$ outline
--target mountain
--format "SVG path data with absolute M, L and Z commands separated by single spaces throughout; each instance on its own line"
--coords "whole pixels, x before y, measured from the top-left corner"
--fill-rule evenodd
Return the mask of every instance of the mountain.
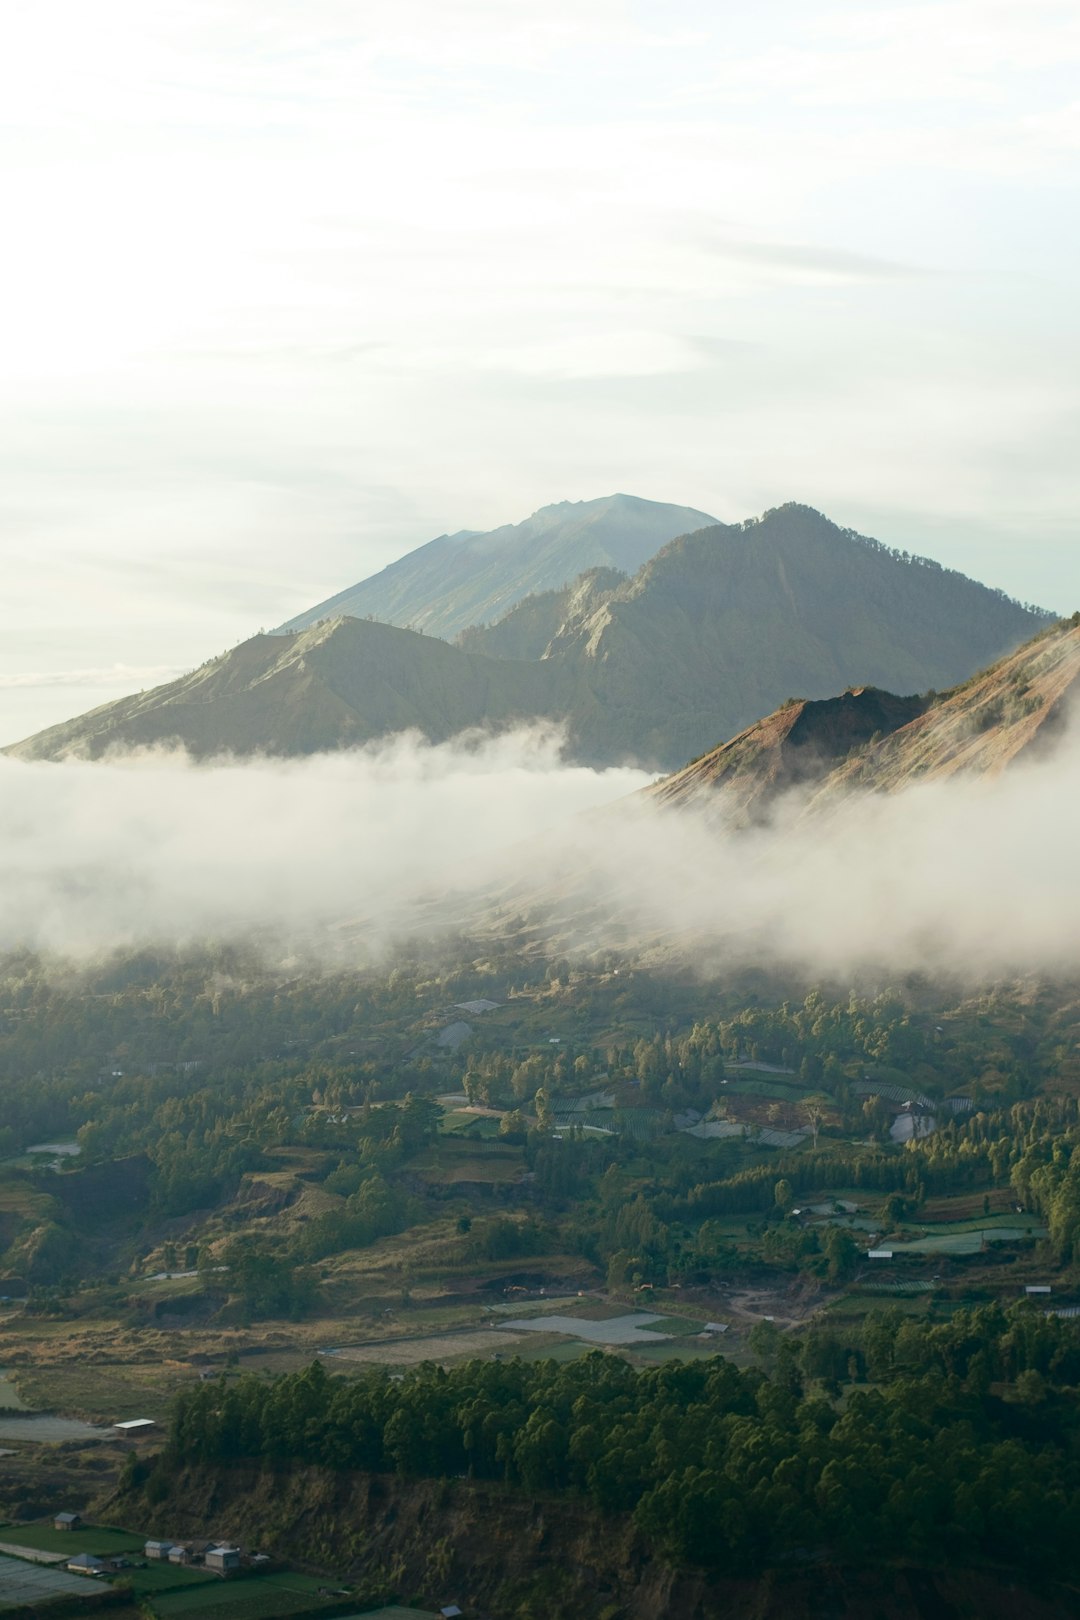
M 665 861 L 673 853 L 677 895 L 682 823 L 688 849 L 699 852 L 702 826 L 735 852 L 744 829 L 758 829 L 793 788 L 803 796 L 785 805 L 781 836 L 772 846 L 804 862 L 820 840 L 829 843 L 831 814 L 853 806 L 858 820 L 860 799 L 955 775 L 992 776 L 1048 754 L 1065 732 L 1066 714 L 1080 699 L 1080 618 L 1079 614 L 1054 626 L 983 672 L 946 693 L 902 698 L 877 689 L 852 690 L 829 699 L 792 701 L 660 782 L 590 813 L 592 836 L 567 841 L 560 834 L 518 853 L 516 865 L 481 894 L 467 926 L 471 935 L 549 957 L 569 950 L 630 952 L 639 962 L 703 963 L 712 947 L 699 921 L 682 926 L 678 902 L 672 902 Z M 748 945 L 748 960 L 756 960 L 750 917 L 721 890 L 715 904 L 737 953 Z M 636 842 L 641 813 L 654 807 L 665 814 L 650 845 Z M 461 927 L 460 901 L 451 910 L 433 906 L 433 922 Z M 703 895 L 713 892 L 706 867 L 700 877 Z M 613 850 L 616 861 L 605 868 L 603 851 Z M 758 844 L 751 838 L 745 847 L 751 862 Z M 883 847 L 883 863 L 894 857 Z
M 708 738 L 732 736 L 792 694 L 821 699 L 849 686 L 874 686 L 900 693 L 952 686 L 1049 623 L 1049 614 L 1027 608 L 955 572 L 841 529 L 808 507 L 788 504 L 746 524 L 713 526 L 669 543 L 630 580 L 584 579 L 570 590 L 522 603 L 499 623 L 461 638 L 470 651 L 534 656 L 541 635 L 565 612 L 540 656 L 573 669 L 575 686 L 572 735 L 581 757 L 608 763 L 628 756 L 666 768 L 701 751 Z
M 297 631 L 330 617 L 370 618 L 450 639 L 471 626 L 496 619 L 528 594 L 557 590 L 589 568 L 604 567 L 632 574 L 672 538 L 714 523 L 715 519 L 697 510 L 618 494 L 597 500 L 559 503 L 542 508 L 524 522 L 481 533 L 466 531 L 438 537 L 374 575 L 291 619 L 281 629 Z
M 831 700 L 792 702 L 648 790 L 645 796 L 668 808 L 712 803 L 726 822 L 737 825 L 760 817 L 778 795 L 797 786 L 808 790 L 810 807 L 817 811 L 854 792 L 894 793 L 919 781 L 941 780 L 960 773 L 991 776 L 1050 750 L 1064 730 L 1067 711 L 1080 696 L 1080 615 L 1072 616 L 949 692 L 905 699 L 874 689 L 853 690 Z
M 845 763 L 854 752 L 907 725 L 924 713 L 930 701 L 920 696 L 900 697 L 876 688 L 858 688 L 829 699 L 792 701 L 746 730 L 645 791 L 647 797 L 666 807 L 710 801 L 723 810 L 723 819 L 734 826 L 757 819 L 774 799 L 788 790 L 821 782 L 834 768 Z
M 179 743 L 196 757 L 220 753 L 298 755 L 363 743 L 375 737 L 416 727 L 436 742 L 483 721 L 499 728 L 557 709 L 560 670 L 540 664 L 516 664 L 467 654 L 436 638 L 373 622 L 339 618 L 294 635 L 260 635 L 185 676 L 153 690 L 107 704 L 77 719 L 50 728 L 4 752 L 21 759 L 99 758 L 110 750 Z
M 295 754 L 342 746 L 412 726 L 436 740 L 473 724 L 500 727 L 529 717 L 563 723 L 572 757 L 598 765 L 630 760 L 668 771 L 783 703 L 791 692 L 815 700 L 852 686 L 911 691 L 952 686 L 1046 625 L 1048 616 L 932 563 L 908 557 L 838 528 L 816 512 L 792 505 L 740 526 L 715 525 L 669 543 L 630 578 L 610 569 L 593 570 L 562 591 L 535 594 L 493 626 L 464 636 L 460 646 L 388 625 L 343 617 L 285 635 L 260 635 L 177 682 L 103 707 L 8 749 L 22 758 L 56 758 L 69 753 L 98 756 L 110 747 L 180 741 L 198 755 L 227 751 Z

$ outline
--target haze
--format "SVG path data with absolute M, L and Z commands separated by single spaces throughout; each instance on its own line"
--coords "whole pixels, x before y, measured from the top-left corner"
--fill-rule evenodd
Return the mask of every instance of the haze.
M 557 734 L 524 730 L 494 739 L 474 735 L 435 747 L 409 735 L 358 751 L 306 760 L 192 766 L 181 756 L 150 752 L 105 764 L 29 765 L 0 760 L 0 885 L 4 893 L 0 948 L 28 946 L 87 961 L 118 946 L 197 943 L 208 937 L 255 941 L 277 962 L 297 952 L 335 966 L 369 963 L 405 937 L 453 932 L 515 940 L 521 915 L 550 929 L 555 952 L 592 953 L 623 946 L 713 971 L 750 962 L 793 967 L 816 977 L 921 971 L 979 983 L 996 974 L 1075 971 L 1080 960 L 1080 918 L 1074 901 L 1080 873 L 1074 809 L 1080 787 L 1080 744 L 1074 731 L 1052 760 L 991 779 L 965 779 L 843 802 L 816 819 L 797 796 L 778 805 L 772 825 L 740 836 L 719 834 L 708 807 L 664 812 L 628 795 L 646 779 L 636 770 L 598 772 L 560 764 Z
M 787 0 L 747 6 L 583 0 L 280 4 L 41 0 L 8 8 L 0 57 L 0 188 L 6 228 L 0 307 L 4 581 L 0 619 L 0 740 L 7 741 L 182 669 L 342 588 L 438 532 L 518 520 L 543 503 L 625 490 L 738 519 L 789 499 L 1062 611 L 1079 602 L 1076 305 L 1079 15 L 1071 0 L 870 4 L 848 0 L 814 13 Z

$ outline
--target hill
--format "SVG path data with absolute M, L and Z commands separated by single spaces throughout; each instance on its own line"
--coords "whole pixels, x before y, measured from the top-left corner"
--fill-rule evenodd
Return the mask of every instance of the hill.
M 647 791 L 648 796 L 667 808 L 713 799 L 724 820 L 738 824 L 758 817 L 778 794 L 796 787 L 811 788 L 811 803 L 817 807 L 854 792 L 896 792 L 917 781 L 941 779 L 960 773 L 991 775 L 1050 750 L 1062 732 L 1068 707 L 1080 691 L 1080 620 L 1074 615 L 949 692 L 904 698 L 874 689 L 851 690 L 830 700 L 791 702 Z
M 557 503 L 540 509 L 525 521 L 482 533 L 467 531 L 439 536 L 376 574 L 290 619 L 281 629 L 294 632 L 332 616 L 367 617 L 451 639 L 470 626 L 496 619 L 527 595 L 558 590 L 585 570 L 600 567 L 633 573 L 668 540 L 716 521 L 698 510 L 619 494 L 595 500 Z
M 84 716 L 50 728 L 5 751 L 21 759 L 100 758 L 110 750 L 179 743 L 197 758 L 219 753 L 299 755 L 364 743 L 376 737 L 415 728 L 436 742 L 482 722 L 499 727 L 546 714 L 557 707 L 558 669 L 539 664 L 516 664 L 464 653 L 437 638 L 373 622 L 340 618 L 290 636 L 259 635 L 186 676 L 144 693 L 104 705 Z
M 928 700 L 919 696 L 901 697 L 873 688 L 859 688 L 830 699 L 792 701 L 732 739 L 645 791 L 659 805 L 674 806 L 719 795 L 728 822 L 754 820 L 779 793 L 817 781 L 870 742 L 909 724 L 926 710 Z
M 670 542 L 630 579 L 610 568 L 594 569 L 561 591 L 532 595 L 492 627 L 467 633 L 459 646 L 389 625 L 343 617 L 288 635 L 260 635 L 176 682 L 109 705 L 17 744 L 7 752 L 21 758 L 98 757 L 110 747 L 181 741 L 196 755 L 220 752 L 298 754 L 344 746 L 413 726 L 435 741 L 472 725 L 499 727 L 530 718 L 564 724 L 571 757 L 597 765 L 632 761 L 668 771 L 782 704 L 791 692 L 819 700 L 850 686 L 909 691 L 952 686 L 1045 626 L 1048 617 L 956 573 L 844 531 L 806 507 L 784 507 L 739 527 L 716 525 Z
M 663 767 L 698 754 L 711 738 L 730 737 L 792 695 L 821 699 L 851 686 L 873 686 L 898 693 L 950 687 L 1046 626 L 1048 616 L 930 561 L 901 554 L 840 528 L 810 508 L 789 504 L 747 524 L 712 527 L 668 544 L 626 583 L 564 622 L 543 655 L 572 667 L 576 678 L 575 738 L 584 757 L 614 761 L 626 754 Z M 482 636 L 470 644 L 484 651 Z

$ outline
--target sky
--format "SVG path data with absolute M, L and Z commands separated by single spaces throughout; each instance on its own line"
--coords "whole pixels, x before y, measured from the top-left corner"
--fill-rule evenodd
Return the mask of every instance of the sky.
M 167 677 L 351 584 L 440 532 L 516 522 L 546 503 L 623 491 L 739 519 L 790 499 L 1064 613 L 1080 606 L 1078 272 L 1080 268 L 1080 10 L 1074 0 L 944 0 L 915 4 L 601 0 L 154 0 L 8 0 L 0 50 L 0 197 L 6 244 L 0 267 L 0 743 Z

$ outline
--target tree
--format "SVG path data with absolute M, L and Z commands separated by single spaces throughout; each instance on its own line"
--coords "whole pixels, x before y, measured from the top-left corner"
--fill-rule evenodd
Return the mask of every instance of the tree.
M 825 1234 L 824 1247 L 828 1262 L 828 1279 L 833 1282 L 844 1281 L 852 1275 L 858 1262 L 859 1249 L 849 1230 L 839 1226 L 830 1226 Z
M 831 1106 L 831 1099 L 823 1093 L 812 1093 L 800 1101 L 800 1109 L 810 1125 L 813 1138 L 813 1146 L 817 1146 L 819 1130 Z

